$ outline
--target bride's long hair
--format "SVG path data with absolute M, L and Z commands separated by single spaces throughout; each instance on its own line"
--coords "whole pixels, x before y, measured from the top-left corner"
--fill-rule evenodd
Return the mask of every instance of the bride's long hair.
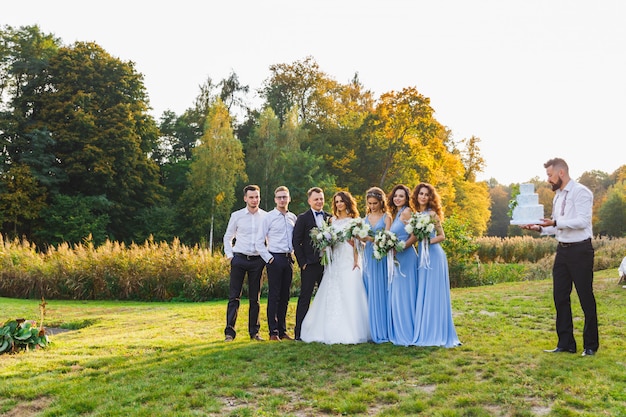
M 337 217 L 337 213 L 338 214 L 335 200 L 337 196 L 341 197 L 342 201 L 346 204 L 346 212 L 350 218 L 355 218 L 359 216 L 359 214 L 355 200 L 352 196 L 348 191 L 339 191 L 333 195 L 332 202 L 332 211 L 334 216 Z

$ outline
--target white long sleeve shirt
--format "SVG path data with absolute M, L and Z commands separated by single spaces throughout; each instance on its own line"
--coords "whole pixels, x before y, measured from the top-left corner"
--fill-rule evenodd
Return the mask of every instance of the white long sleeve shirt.
M 240 253 L 246 255 L 253 256 L 260 255 L 255 247 L 255 240 L 257 236 L 258 230 L 261 226 L 263 219 L 268 213 L 260 208 L 254 213 L 249 212 L 248 208 L 246 207 L 232 213 L 223 239 L 224 245 L 224 253 L 229 260 L 234 256 L 234 253 Z M 235 243 L 233 246 L 233 239 L 235 239 Z
M 552 217 L 556 222 L 556 227 L 550 226 L 542 228 L 541 235 L 554 235 L 559 242 L 566 243 L 570 243 L 582 241 L 593 237 L 592 222 L 593 194 L 587 187 L 570 179 L 570 180 L 563 190 L 557 190 L 553 200 L 553 206 Z
M 267 264 L 272 257 L 271 252 L 276 253 L 290 253 L 293 251 L 292 240 L 294 226 L 297 218 L 295 214 L 290 212 L 283 213 L 276 208 L 267 213 L 258 232 L 255 244 L 255 248 Z

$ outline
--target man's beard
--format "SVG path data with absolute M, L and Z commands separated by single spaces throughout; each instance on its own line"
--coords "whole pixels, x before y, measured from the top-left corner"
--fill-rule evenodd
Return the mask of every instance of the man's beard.
M 560 177 L 557 182 L 553 184 L 552 185 L 552 190 L 555 191 L 559 189 L 562 185 L 562 180 Z

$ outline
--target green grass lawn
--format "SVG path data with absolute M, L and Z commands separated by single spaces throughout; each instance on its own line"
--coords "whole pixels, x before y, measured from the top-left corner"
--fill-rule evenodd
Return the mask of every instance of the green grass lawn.
M 159 303 L 62 301 L 48 300 L 46 326 L 73 329 L 50 337 L 52 343 L 47 349 L 0 356 L 0 415 L 10 416 L 386 416 L 626 416 L 626 290 L 617 285 L 617 270 L 597 272 L 595 288 L 599 311 L 601 348 L 595 357 L 582 357 L 582 314 L 575 291 L 573 297 L 578 354 L 547 354 L 541 350 L 555 347 L 554 312 L 551 295 L 551 281 L 522 282 L 452 290 L 456 328 L 463 345 L 454 349 L 402 347 L 389 344 L 325 345 L 296 342 L 250 342 L 247 333 L 247 302 L 242 303 L 237 328 L 239 337 L 232 343 L 223 343 L 226 302 L 188 303 Z M 0 322 L 19 317 L 39 320 L 38 300 L 0 299 Z M 295 298 L 287 315 L 292 328 L 295 315 Z M 266 337 L 265 303 L 262 307 L 262 335 Z

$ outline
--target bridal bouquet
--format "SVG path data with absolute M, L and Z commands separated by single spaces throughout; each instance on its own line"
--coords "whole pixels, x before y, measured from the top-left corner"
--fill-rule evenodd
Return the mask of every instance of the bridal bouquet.
M 373 250 L 373 254 L 375 259 L 380 260 L 387 256 L 388 252 L 392 250 L 400 251 L 404 249 L 405 242 L 399 239 L 396 234 L 390 231 L 386 230 L 380 230 L 374 235 Z
M 341 236 L 337 232 L 330 224 L 323 222 L 321 227 L 315 227 L 311 229 L 310 234 L 312 241 L 312 245 L 315 249 L 319 250 L 322 254 L 321 265 L 327 265 L 330 260 L 330 250 L 337 242 L 341 240 Z
M 369 224 L 365 223 L 364 219 L 360 218 L 356 218 L 351 220 L 349 224 L 346 228 L 343 233 L 343 239 L 348 240 L 354 238 L 362 239 L 368 236 L 372 236 L 371 228 Z
M 430 234 L 435 228 L 435 224 L 431 216 L 427 213 L 413 213 L 411 217 L 405 227 L 405 231 L 410 234 L 412 234 L 417 237 L 418 241 L 429 240 Z

